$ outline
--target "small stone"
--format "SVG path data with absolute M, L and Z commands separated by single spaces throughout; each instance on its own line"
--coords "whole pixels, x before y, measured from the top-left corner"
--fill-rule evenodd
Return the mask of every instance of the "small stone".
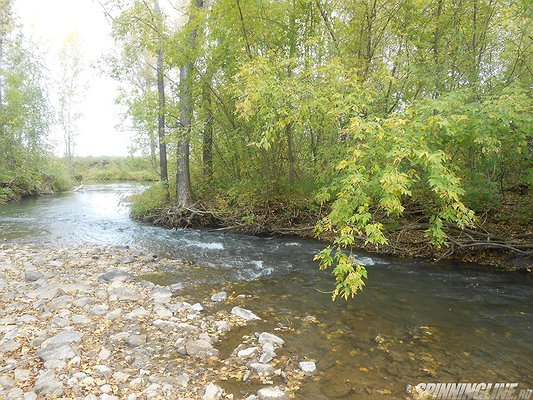
M 48 396 L 54 396 L 58 397 L 62 395 L 64 390 L 62 382 L 60 382 L 52 372 L 48 371 L 37 377 L 34 388 L 34 392 L 39 395 Z
M 273 353 L 275 352 L 275 348 L 272 342 L 267 342 L 262 345 L 262 349 L 264 353 Z
M 249 310 L 239 307 L 234 307 L 231 311 L 232 314 L 237 316 L 247 321 L 257 320 L 261 320 L 262 319 Z
M 172 291 L 169 290 L 161 287 L 155 287 L 152 291 L 152 299 L 154 303 L 165 304 L 169 302 L 172 296 Z
M 110 312 L 109 312 L 105 315 L 105 319 L 112 321 L 117 319 L 121 316 L 123 311 L 122 308 L 118 308 L 114 310 Z
M 158 317 L 166 319 L 171 318 L 173 314 L 172 313 L 172 312 L 163 306 L 159 305 L 156 305 L 154 308 L 154 312 Z
M 112 370 L 108 366 L 102 365 L 96 365 L 94 368 L 97 373 L 102 376 L 106 378 L 107 378 L 112 375 L 111 374 Z
M 237 356 L 240 358 L 248 358 L 255 354 L 258 350 L 258 347 L 251 347 L 249 348 L 248 348 L 238 351 Z
M 218 350 L 212 347 L 212 345 L 210 342 L 203 340 L 196 340 L 198 341 L 193 341 L 186 344 L 185 348 L 188 355 L 201 359 L 204 359 L 209 357 L 218 355 Z
M 125 339 L 125 342 L 129 345 L 133 347 L 137 347 L 142 345 L 146 343 L 147 339 L 147 335 L 138 335 L 134 334 L 129 336 Z
M 200 303 L 196 303 L 191 306 L 191 307 L 194 311 L 201 312 L 205 309 L 203 307 Z
M 73 305 L 76 307 L 81 308 L 91 305 L 94 303 L 93 299 L 89 297 L 83 297 L 73 301 Z
M 282 346 L 284 345 L 284 340 L 277 336 L 269 333 L 268 332 L 265 332 L 261 333 L 258 340 L 259 344 L 272 343 L 273 345 Z
M 31 374 L 31 371 L 26 369 L 21 369 L 17 368 L 14 372 L 14 377 L 16 381 L 22 382 L 26 381 L 30 378 Z
M 265 352 L 263 353 L 262 353 L 259 359 L 259 362 L 262 363 L 268 363 L 277 356 L 276 355 L 274 352 Z
M 49 359 L 44 363 L 44 367 L 49 370 L 62 370 L 66 368 L 66 362 L 60 359 Z
M 17 341 L 13 340 L 8 340 L 10 341 L 5 342 L 0 345 L 0 353 L 8 353 L 16 350 L 20 348 L 22 346 Z
M 91 313 L 98 316 L 103 315 L 107 313 L 109 308 L 107 305 L 96 305 L 91 308 Z
M 5 375 L 0 375 L 0 386 L 5 390 L 9 389 L 14 386 L 15 383 L 9 376 Z
M 225 291 L 221 291 L 211 296 L 211 300 L 214 302 L 219 302 L 217 303 L 224 302 L 227 298 L 227 294 Z
M 41 279 L 45 279 L 46 277 L 43 272 L 37 271 L 33 271 L 29 272 L 26 272 L 25 275 L 25 279 L 28 281 L 33 282 L 37 281 Z
M 37 400 L 37 394 L 35 392 L 31 391 L 31 392 L 24 393 L 23 400 Z
M 120 282 L 127 281 L 131 281 L 135 280 L 135 277 L 131 274 L 123 271 L 117 270 L 111 270 L 99 276 L 98 279 L 99 282 L 107 282 L 122 281 Z
M 315 362 L 309 361 L 304 361 L 299 363 L 299 368 L 304 372 L 309 375 L 312 375 L 316 373 L 316 366 Z
M 112 388 L 109 384 L 105 384 L 100 387 L 100 391 L 103 393 L 110 393 L 112 392 Z
M 22 389 L 18 388 L 12 388 L 7 394 L 6 400 L 17 400 L 21 399 L 24 393 Z
M 75 314 L 77 315 L 72 315 L 71 320 L 73 324 L 88 324 L 92 322 L 90 318 L 85 315 L 79 314 Z
M 108 349 L 102 348 L 98 355 L 98 357 L 101 361 L 105 361 L 106 360 L 111 356 L 111 352 Z
M 57 345 L 49 345 L 37 351 L 37 355 L 44 361 L 47 362 L 53 360 L 68 360 L 76 357 L 76 354 L 72 348 L 67 344 L 58 347 Z
M 289 400 L 289 397 L 287 393 L 286 393 L 278 387 L 269 387 L 271 388 L 266 388 L 260 389 L 257 393 L 259 400 Z
M 209 383 L 205 388 L 204 394 L 202 398 L 204 400 L 216 400 L 220 399 L 223 395 L 224 394 L 224 390 L 220 387 L 212 383 Z
M 140 307 L 127 314 L 126 314 L 125 318 L 128 319 L 135 319 L 140 317 L 145 316 L 150 314 L 150 312 L 142 307 Z
M 219 333 L 225 333 L 230 331 L 231 330 L 231 326 L 230 325 L 227 321 L 221 320 L 220 321 L 216 321 L 215 324 L 216 328 Z
M 123 383 L 127 381 L 130 375 L 128 373 L 124 373 L 124 372 L 119 371 L 117 372 L 116 372 L 112 375 L 113 379 L 119 382 Z
M 255 363 L 250 363 L 250 368 L 259 375 L 262 376 L 270 376 L 275 374 L 275 370 L 274 367 L 269 364 Z
M 59 296 L 52 300 L 48 305 L 48 307 L 52 310 L 57 310 L 70 308 L 73 298 L 70 296 Z

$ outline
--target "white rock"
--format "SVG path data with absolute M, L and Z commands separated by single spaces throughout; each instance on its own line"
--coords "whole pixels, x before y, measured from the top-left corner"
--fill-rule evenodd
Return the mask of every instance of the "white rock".
M 16 381 L 26 381 L 30 378 L 31 372 L 30 370 L 25 369 L 21 369 L 17 368 L 14 372 L 14 377 Z
M 251 347 L 249 348 L 248 348 L 238 351 L 237 356 L 240 358 L 248 358 L 255 354 L 258 350 L 258 347 Z
M 49 359 L 51 360 L 47 360 L 44 364 L 44 367 L 49 370 L 62 370 L 66 368 L 66 362 L 62 360 L 58 359 Z
M 48 396 L 53 396 L 60 397 L 63 393 L 63 383 L 59 381 L 53 373 L 48 371 L 37 377 L 34 388 L 34 392 L 39 395 Z
M 191 306 L 191 307 L 194 311 L 201 312 L 205 309 L 203 307 L 200 303 L 196 303 Z
M 107 313 L 109 308 L 108 305 L 95 305 L 97 306 L 93 306 L 90 311 L 95 315 L 99 316 Z
M 105 384 L 100 387 L 100 391 L 103 393 L 110 393 L 112 392 L 112 388 L 109 384 Z
M 117 371 L 112 375 L 113 379 L 119 382 L 123 383 L 127 381 L 130 375 L 128 373 L 120 372 L 122 371 Z
M 304 361 L 299 363 L 299 366 L 302 371 L 309 375 L 316 373 L 316 366 L 315 362 L 309 361 Z
M 224 394 L 224 390 L 220 387 L 212 383 L 209 383 L 205 388 L 205 390 L 204 394 L 202 398 L 204 400 L 216 400 L 220 399 L 223 395 Z
M 263 353 L 262 353 L 259 359 L 259 362 L 262 363 L 268 363 L 277 356 L 276 355 L 274 352 L 265 352 Z
M 96 365 L 94 368 L 97 373 L 107 378 L 112 375 L 111 374 L 112 370 L 108 366 L 102 365 Z
M 216 327 L 218 332 L 221 333 L 229 332 L 231 330 L 231 326 L 230 325 L 227 321 L 221 320 L 220 321 L 216 321 L 215 324 Z
M 170 310 L 161 305 L 156 305 L 154 308 L 154 313 L 158 316 L 165 319 L 171 318 L 173 314 L 172 313 Z
M 76 314 L 71 317 L 71 320 L 73 324 L 88 324 L 92 322 L 90 318 L 85 315 L 80 314 Z
M 37 399 L 37 395 L 36 393 L 32 391 L 33 392 L 28 392 L 24 394 L 23 399 L 24 400 L 35 400 Z
M 152 300 L 156 303 L 165 304 L 169 302 L 172 296 L 172 292 L 170 290 L 163 288 L 159 287 L 155 287 L 152 292 Z
M 276 346 L 283 346 L 284 344 L 284 340 L 277 336 L 267 332 L 262 332 L 264 333 L 261 333 L 258 340 L 259 344 L 271 343 Z
M 142 307 L 140 307 L 138 308 L 127 314 L 126 314 L 125 318 L 128 319 L 135 319 L 140 317 L 145 316 L 150 314 L 150 311 L 147 310 Z
M 23 394 L 24 393 L 22 389 L 18 388 L 12 388 L 7 394 L 6 400 L 18 400 L 22 398 Z
M 250 363 L 250 368 L 259 375 L 262 376 L 270 376 L 275 374 L 275 370 L 274 367 L 269 364 L 255 363 Z
M 221 291 L 221 292 L 214 294 L 211 296 L 211 300 L 214 302 L 224 302 L 227 298 L 227 294 L 225 291 Z
M 101 361 L 105 361 L 106 360 L 111 356 L 111 352 L 107 349 L 106 348 L 102 348 L 98 355 L 98 357 Z
M 231 313 L 247 321 L 256 320 L 260 320 L 262 319 L 249 310 L 239 307 L 234 307 L 231 311 Z
M 289 400 L 289 396 L 284 391 L 277 387 L 272 387 L 270 388 L 266 388 L 260 389 L 257 393 L 259 400 Z

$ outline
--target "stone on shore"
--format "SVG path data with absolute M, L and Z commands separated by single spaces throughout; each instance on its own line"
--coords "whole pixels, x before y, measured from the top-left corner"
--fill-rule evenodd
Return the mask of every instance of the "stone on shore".
M 62 395 L 64 390 L 63 383 L 57 379 L 57 378 L 52 372 L 48 371 L 37 377 L 33 391 L 38 395 L 47 396 L 54 396 L 58 397 Z
M 257 320 L 261 320 L 261 318 L 259 317 L 251 311 L 237 306 L 232 308 L 231 313 L 247 321 Z
M 224 390 L 220 387 L 212 383 L 209 383 L 205 388 L 204 394 L 202 398 L 204 400 L 217 400 L 221 399 L 224 393 Z
M 227 298 L 227 294 L 225 291 L 221 291 L 211 296 L 211 300 L 214 302 L 218 302 L 219 303 L 224 302 Z
M 311 361 L 304 361 L 299 363 L 299 368 L 304 372 L 309 375 L 312 375 L 316 373 L 316 366 L 315 362 Z
M 265 388 L 261 389 L 257 392 L 257 396 L 259 400 L 289 400 L 289 397 L 287 393 L 286 393 L 278 387 L 272 387 L 270 388 Z
M 263 345 L 267 343 L 270 343 L 276 346 L 282 347 L 285 344 L 284 340 L 277 336 L 267 332 L 264 332 L 259 335 L 259 339 L 258 340 L 259 344 Z
M 209 357 L 218 356 L 219 353 L 217 349 L 215 349 L 209 341 L 203 340 L 198 340 L 187 343 L 185 346 L 185 349 L 188 355 L 197 358 L 201 359 L 205 359 Z

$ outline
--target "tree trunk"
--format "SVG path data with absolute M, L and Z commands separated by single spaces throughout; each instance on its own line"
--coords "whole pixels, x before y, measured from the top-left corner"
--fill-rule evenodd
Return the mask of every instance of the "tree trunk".
M 188 59 L 180 69 L 180 124 L 181 131 L 178 138 L 177 155 L 177 164 L 176 183 L 177 207 L 188 207 L 192 204 L 193 200 L 190 176 L 190 140 L 192 117 L 191 74 L 193 67 L 192 60 Z M 189 45 L 191 48 L 195 48 L 197 31 L 193 29 L 190 34 Z M 196 9 L 203 8 L 203 0 L 195 0 Z
M 165 103 L 163 54 L 161 39 L 159 40 L 157 55 L 157 77 L 158 99 L 158 129 L 159 147 L 160 169 L 160 175 L 162 183 L 168 183 L 168 177 L 167 156 L 165 140 Z M 158 0 L 154 0 L 154 8 L 157 15 L 159 28 L 161 28 L 162 15 Z
M 213 118 L 211 98 L 211 92 L 208 84 L 205 84 L 203 93 L 206 109 L 206 119 L 204 127 L 203 136 L 203 167 L 204 177 L 207 182 L 211 182 L 213 175 L 213 162 L 212 158 L 213 140 Z

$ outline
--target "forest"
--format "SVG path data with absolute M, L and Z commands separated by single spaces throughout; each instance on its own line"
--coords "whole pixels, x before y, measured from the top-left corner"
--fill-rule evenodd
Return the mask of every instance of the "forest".
M 256 233 L 288 233 L 328 238 L 332 244 L 316 256 L 323 268 L 332 267 L 338 283 L 334 296 L 350 297 L 363 287 L 366 271 L 345 249 L 358 245 L 387 248 L 392 252 L 447 257 L 463 251 L 498 250 L 529 258 L 532 253 L 533 157 L 533 8 L 529 0 L 275 0 L 202 0 L 162 6 L 158 0 L 99 0 L 99 5 L 111 24 L 116 50 L 102 59 L 99 68 L 122 85 L 117 101 L 126 108 L 127 122 L 136 132 L 134 148 L 148 158 L 160 181 L 136 200 L 132 213 L 137 218 L 172 227 L 207 225 Z M 36 192 L 39 185 L 63 189 L 63 175 L 41 141 L 50 123 L 45 81 L 35 51 L 18 35 L 3 1 L 0 49 L 0 150 L 0 196 L 9 196 L 9 191 Z

